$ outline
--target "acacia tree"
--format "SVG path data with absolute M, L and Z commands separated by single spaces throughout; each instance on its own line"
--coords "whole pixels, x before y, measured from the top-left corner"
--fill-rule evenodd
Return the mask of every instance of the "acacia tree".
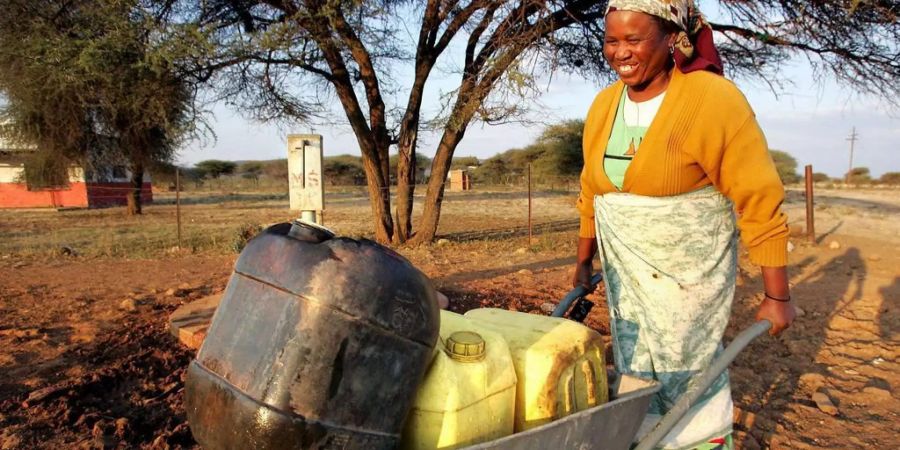
M 593 0 L 434 0 L 412 1 L 370 0 L 218 0 L 197 5 L 201 24 L 215 24 L 222 48 L 228 48 L 241 63 L 227 74 L 235 98 L 258 119 L 289 118 L 309 121 L 327 110 L 327 94 L 336 95 L 361 148 L 377 239 L 382 242 L 402 242 L 412 237 L 411 220 L 418 133 L 436 123 L 439 136 L 419 229 L 414 239 L 419 242 L 433 240 L 438 226 L 445 179 L 455 150 L 472 121 L 498 122 L 520 113 L 523 98 L 534 93 L 534 75 L 564 70 L 607 81 L 611 75 L 602 58 L 603 13 L 606 2 Z M 894 103 L 900 90 L 900 32 L 897 23 L 898 6 L 893 0 L 847 1 L 756 0 L 730 1 L 719 1 L 724 19 L 715 26 L 730 76 L 757 77 L 777 88 L 784 87 L 777 76 L 781 63 L 797 55 L 806 56 L 818 76 L 831 76 L 863 92 L 870 92 Z M 426 84 L 442 56 L 459 64 L 459 86 L 446 97 L 446 107 L 438 120 L 423 120 L 421 113 Z M 395 217 L 391 216 L 389 149 L 395 145 L 399 154 Z M 400 88 L 397 82 L 398 68 L 411 68 L 414 76 Z
M 128 214 L 140 214 L 144 170 L 152 161 L 169 161 L 184 138 L 193 132 L 199 116 L 195 107 L 195 85 L 202 79 L 176 66 L 178 59 L 188 50 L 187 41 L 174 42 L 174 33 L 162 39 L 166 17 L 172 13 L 170 2 L 142 2 L 138 0 L 79 0 L 36 2 L 25 0 L 6 1 L 0 24 L 0 89 L 8 101 L 0 112 L 4 121 L 3 133 L 12 140 L 36 146 L 37 151 L 57 159 L 70 158 L 86 165 L 127 161 L 132 175 L 132 188 L 128 194 Z

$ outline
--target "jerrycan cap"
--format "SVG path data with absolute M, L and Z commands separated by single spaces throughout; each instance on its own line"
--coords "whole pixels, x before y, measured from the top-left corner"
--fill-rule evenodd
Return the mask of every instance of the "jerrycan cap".
M 485 341 L 480 335 L 474 332 L 466 331 L 460 331 L 452 334 L 445 342 L 445 348 L 446 352 L 451 359 L 462 362 L 477 362 L 483 360 L 485 356 Z

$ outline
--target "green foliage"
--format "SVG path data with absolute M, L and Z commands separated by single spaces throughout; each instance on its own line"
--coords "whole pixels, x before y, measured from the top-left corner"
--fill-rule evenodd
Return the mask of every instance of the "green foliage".
M 782 183 L 787 184 L 798 183 L 801 179 L 797 172 L 797 161 L 791 155 L 783 151 L 769 149 L 770 154 L 773 160 Z
M 28 190 L 38 190 L 65 187 L 69 185 L 69 171 L 72 164 L 67 159 L 54 157 L 43 152 L 34 152 L 27 157 L 24 162 L 24 170 L 17 181 L 26 183 Z
M 325 182 L 329 185 L 361 185 L 365 184 L 365 174 L 361 158 L 353 155 L 339 155 L 324 158 L 323 163 L 323 170 L 325 177 Z
M 817 173 L 813 173 L 813 181 L 816 182 L 827 182 L 831 180 L 829 176 L 827 174 L 819 172 L 815 172 Z
M 471 156 L 460 156 L 458 157 L 453 157 L 451 160 L 451 164 L 450 169 L 453 170 L 462 169 L 466 169 L 470 167 L 478 167 L 480 163 L 477 157 Z
M 846 180 L 851 184 L 870 184 L 872 181 L 869 168 L 863 167 L 859 167 L 851 169 L 848 176 L 845 175 Z
M 287 182 L 289 175 L 287 159 L 276 159 L 278 160 L 263 161 L 263 173 L 270 178 Z
M 526 175 L 528 164 L 532 164 L 532 180 L 537 183 L 553 183 L 561 180 L 577 178 L 582 168 L 582 150 L 581 146 L 584 122 L 580 120 L 570 120 L 547 127 L 534 143 L 523 149 L 511 149 L 488 159 L 474 171 L 473 176 L 477 182 L 508 184 Z
M 204 177 L 216 179 L 223 175 L 230 175 L 234 173 L 237 167 L 237 164 L 231 161 L 216 160 L 205 160 L 195 164 L 195 169 Z
M 883 184 L 892 185 L 900 185 L 900 172 L 886 172 L 880 177 L 879 182 Z

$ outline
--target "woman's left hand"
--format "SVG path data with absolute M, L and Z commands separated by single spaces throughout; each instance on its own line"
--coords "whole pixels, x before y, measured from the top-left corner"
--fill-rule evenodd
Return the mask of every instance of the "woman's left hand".
M 756 321 L 767 320 L 773 324 L 770 330 L 770 334 L 774 336 L 779 334 L 784 330 L 789 327 L 796 317 L 796 310 L 793 301 L 787 302 L 781 302 L 767 298 L 765 298 L 760 306 L 756 316 Z

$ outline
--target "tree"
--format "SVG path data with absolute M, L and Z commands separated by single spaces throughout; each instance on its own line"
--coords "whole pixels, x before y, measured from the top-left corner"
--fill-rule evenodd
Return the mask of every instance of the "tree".
M 195 169 L 205 177 L 216 179 L 223 175 L 230 175 L 234 173 L 237 167 L 236 163 L 230 161 L 226 161 L 211 159 L 213 160 L 205 160 L 195 164 Z
M 236 171 L 241 174 L 242 178 L 253 180 L 255 184 L 259 185 L 258 184 L 260 174 L 262 174 L 263 170 L 263 166 L 262 162 L 258 161 L 249 161 L 240 164 L 237 168 Z
M 87 166 L 113 164 L 127 160 L 132 176 L 132 188 L 128 194 L 128 214 L 141 214 L 141 189 L 144 171 L 152 161 L 168 161 L 182 141 L 194 133 L 199 116 L 192 81 L 177 65 L 185 44 L 163 39 L 167 17 L 174 14 L 169 2 L 126 0 L 81 0 L 34 2 L 23 0 L 10 0 L 4 4 L 4 12 L 0 18 L 0 89 L 8 101 L 0 112 L 0 120 L 8 123 L 2 133 L 13 141 L 32 144 L 49 158 L 70 158 Z
M 845 178 L 849 184 L 868 184 L 872 182 L 869 168 L 863 167 L 854 168 L 849 171 L 849 176 L 845 173 Z
M 325 181 L 330 185 L 352 185 L 365 184 L 365 174 L 361 158 L 351 155 L 338 155 L 324 158 L 323 163 L 323 169 Z
M 522 116 L 524 100 L 537 92 L 536 76 L 561 69 L 606 81 L 612 77 L 602 58 L 603 13 L 607 2 L 588 0 L 493 0 L 400 2 L 388 0 L 357 1 L 327 0 L 236 1 L 222 0 L 201 3 L 199 17 L 217 24 L 217 39 L 240 55 L 243 62 L 228 73 L 234 98 L 258 119 L 312 120 L 328 110 L 324 95 L 335 94 L 360 145 L 377 240 L 403 242 L 410 238 L 418 135 L 421 128 L 440 130 L 416 242 L 431 241 L 437 230 L 446 176 L 455 150 L 472 121 L 496 123 Z M 799 55 L 808 57 L 818 77 L 830 75 L 861 91 L 876 93 L 891 102 L 900 97 L 900 38 L 894 1 L 847 2 L 786 0 L 774 2 L 754 1 L 719 1 L 728 23 L 714 23 L 730 75 L 763 79 L 777 88 L 780 84 L 773 76 L 788 58 Z M 457 88 L 446 95 L 443 113 L 432 119 L 421 118 L 425 84 L 441 58 L 458 48 L 460 52 L 455 61 L 460 68 Z M 399 156 L 395 222 L 391 214 L 389 154 L 395 144 Z M 395 79 L 399 67 L 414 69 L 412 81 L 401 89 Z M 397 105 L 387 104 L 390 99 L 399 99 Z
M 796 183 L 800 181 L 800 177 L 797 172 L 797 161 L 789 154 L 782 151 L 769 149 L 770 154 L 773 160 L 782 183 L 787 184 Z
M 817 173 L 813 173 L 813 181 L 816 182 L 827 182 L 831 180 L 829 176 L 827 174 L 820 172 L 815 172 Z
M 886 172 L 880 177 L 879 182 L 883 184 L 892 185 L 900 185 L 900 172 Z

